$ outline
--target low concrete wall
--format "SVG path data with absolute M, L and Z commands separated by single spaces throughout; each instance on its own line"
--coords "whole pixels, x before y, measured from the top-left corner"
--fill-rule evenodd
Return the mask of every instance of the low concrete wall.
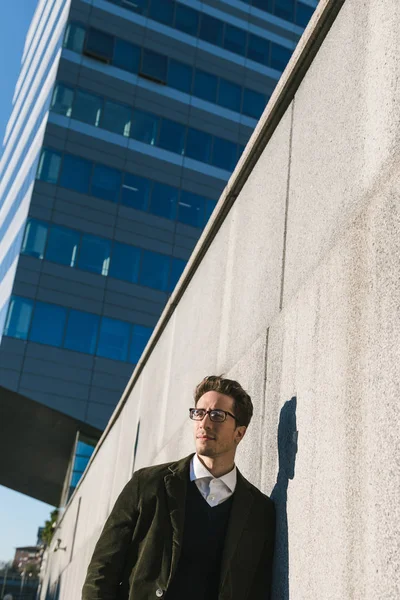
M 219 204 L 214 223 L 219 219 L 218 234 L 207 239 L 214 224 L 209 224 L 192 257 L 193 277 L 186 277 L 161 318 L 159 330 L 148 347 L 82 481 L 65 512 L 56 535 L 68 550 L 51 554 L 42 596 L 60 582 L 60 600 L 78 600 L 90 556 L 107 514 L 133 469 L 183 456 L 193 449 L 187 411 L 195 384 L 206 374 L 219 373 L 238 379 L 251 395 L 255 406 L 254 419 L 238 454 L 238 465 L 246 477 L 275 499 L 278 512 L 278 533 L 274 599 L 394 600 L 400 597 L 399 433 L 400 357 L 400 165 L 397 157 L 399 143 L 400 3 L 396 0 L 346 0 L 306 73 L 293 92 L 285 83 L 309 50 L 308 42 L 323 24 L 334 3 L 327 0 L 321 4 L 258 127 Z M 224 204 L 249 163 L 249 159 L 263 136 L 268 134 L 268 141 L 229 210 Z M 286 107 L 273 131 L 263 127 L 278 106 Z

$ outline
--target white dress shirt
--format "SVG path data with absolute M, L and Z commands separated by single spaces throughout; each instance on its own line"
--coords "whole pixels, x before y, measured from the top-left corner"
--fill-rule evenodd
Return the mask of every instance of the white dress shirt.
M 237 480 L 237 473 L 236 466 L 228 473 L 216 479 L 207 469 L 195 454 L 192 459 L 190 465 L 190 480 L 195 482 L 198 489 L 203 497 L 211 507 L 216 506 L 229 498 L 234 493 Z

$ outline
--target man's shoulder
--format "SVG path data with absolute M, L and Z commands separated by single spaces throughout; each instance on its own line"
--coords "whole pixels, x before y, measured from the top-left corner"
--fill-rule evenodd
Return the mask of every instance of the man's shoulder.
M 244 484 L 253 496 L 254 501 L 258 504 L 262 506 L 268 511 L 273 510 L 274 508 L 274 503 L 272 499 L 258 488 L 254 485 L 246 478 L 241 474 L 240 475 Z
M 165 476 L 173 473 L 183 471 L 189 469 L 189 465 L 193 454 L 176 461 L 172 461 L 141 468 L 134 472 L 132 479 L 135 479 L 139 482 L 154 481 L 160 479 L 164 479 Z

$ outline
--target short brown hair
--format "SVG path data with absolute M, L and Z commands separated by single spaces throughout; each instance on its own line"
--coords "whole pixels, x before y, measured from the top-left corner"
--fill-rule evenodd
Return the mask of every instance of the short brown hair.
M 249 395 L 241 386 L 237 381 L 224 378 L 221 376 L 211 375 L 206 377 L 195 387 L 194 395 L 195 407 L 201 397 L 206 393 L 210 391 L 213 391 L 232 397 L 234 404 L 234 409 L 238 426 L 248 426 L 253 414 L 253 405 Z

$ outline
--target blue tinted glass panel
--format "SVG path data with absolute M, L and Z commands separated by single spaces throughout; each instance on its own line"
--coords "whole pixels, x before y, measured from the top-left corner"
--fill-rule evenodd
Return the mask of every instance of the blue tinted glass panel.
M 246 88 L 245 87 L 243 95 L 243 107 L 242 109 L 243 113 L 251 117 L 258 119 L 261 115 L 266 105 L 267 100 L 265 95 Z
M 73 488 L 76 488 L 79 482 L 82 475 L 82 472 L 78 471 L 73 471 L 72 473 L 70 486 Z
M 135 139 L 151 145 L 156 145 L 160 119 L 155 115 L 138 110 L 134 110 L 133 120 L 131 130 L 131 137 Z
M 149 212 L 156 215 L 169 219 L 175 220 L 178 192 L 177 188 L 156 182 L 153 184 L 152 191 Z
M 150 180 L 128 173 L 124 173 L 124 181 L 122 186 L 121 199 L 122 204 L 141 210 L 147 210 L 150 191 Z
M 170 257 L 168 256 L 148 251 L 143 251 L 142 256 L 141 266 L 139 280 L 139 284 L 164 291 L 167 290 L 170 264 Z
M 116 360 L 125 361 L 127 358 L 130 333 L 131 328 L 129 324 L 121 321 L 105 317 L 102 317 L 99 338 L 96 355 Z
M 11 299 L 5 324 L 4 335 L 24 340 L 26 340 L 28 335 L 31 319 L 33 307 L 33 301 L 26 299 L 17 297 L 13 297 Z
M 269 57 L 270 43 L 269 41 L 259 37 L 252 34 L 249 34 L 247 53 L 247 57 L 252 60 L 256 62 L 260 63 L 264 65 L 268 65 L 269 61 Z
M 218 94 L 218 104 L 236 112 L 240 112 L 241 106 L 241 100 L 242 88 L 238 85 L 230 82 L 221 78 L 220 80 Z
M 237 159 L 238 161 L 243 152 L 245 148 L 245 146 L 243 145 L 238 144 L 237 149 Z
M 168 75 L 167 82 L 169 86 L 173 88 L 187 93 L 191 93 L 192 75 L 192 67 L 174 60 L 170 59 L 168 67 Z
M 116 38 L 115 42 L 113 59 L 112 64 L 120 69 L 134 73 L 138 73 L 139 69 L 140 59 L 140 48 L 129 43 L 122 39 Z
M 273 10 L 273 4 L 274 0 L 252 0 L 252 5 L 255 7 L 267 12 L 272 12 Z
M 59 185 L 68 189 L 74 190 L 81 193 L 89 193 L 89 188 L 92 168 L 92 164 L 91 162 L 76 156 L 65 154 L 63 160 Z
M 105 61 L 111 61 L 113 55 L 114 41 L 114 37 L 102 31 L 93 28 L 89 28 L 86 36 L 85 51 L 84 49 L 85 54 L 96 57 Z
M 40 302 L 36 302 L 29 337 L 30 341 L 46 344 L 59 347 L 62 342 L 65 325 L 66 315 L 66 309 L 60 306 Z
M 21 253 L 38 258 L 43 259 L 47 236 L 48 226 L 46 223 L 42 223 L 38 221 L 30 220 L 26 226 L 24 237 L 21 250 Z
M 166 25 L 172 25 L 173 21 L 174 11 L 174 0 L 150 0 L 150 7 L 149 16 L 156 21 L 157 21 Z
M 45 148 L 42 152 L 39 163 L 37 175 L 37 179 L 53 184 L 57 184 L 60 168 L 62 156 L 60 153 Z
M 108 0 L 115 4 L 120 5 L 129 10 L 136 13 L 141 14 L 146 14 L 148 5 L 150 0 Z
M 72 118 L 95 126 L 99 125 L 103 100 L 97 96 L 81 90 L 75 90 L 75 95 L 72 113 Z
M 129 361 L 135 364 L 139 361 L 140 357 L 150 338 L 153 330 L 152 328 L 147 327 L 139 325 L 134 325 L 133 327 L 132 338 L 129 356 Z
M 119 192 L 121 184 L 121 173 L 119 170 L 99 164 L 95 164 L 94 167 L 91 185 L 91 195 L 114 202 L 118 201 Z
M 68 266 L 75 266 L 80 237 L 79 233 L 69 229 L 55 226 L 52 226 L 49 231 L 45 257 L 47 260 Z
M 65 116 L 70 117 L 72 113 L 72 108 L 74 100 L 74 92 L 73 88 L 71 88 L 61 83 L 57 83 L 54 89 L 51 105 L 51 111 Z
M 95 352 L 97 337 L 99 322 L 99 316 L 75 310 L 70 310 L 68 318 L 65 338 L 63 346 L 68 349 L 89 354 L 94 354 Z
M 274 14 L 279 17 L 288 21 L 293 22 L 294 18 L 294 10 L 295 0 L 275 0 Z
M 199 36 L 201 39 L 215 45 L 222 46 L 223 36 L 223 22 L 213 17 L 206 14 L 201 14 L 201 20 Z
M 231 25 L 225 24 L 224 44 L 224 48 L 232 52 L 240 55 L 245 56 L 246 52 L 246 40 L 247 36 L 245 31 Z
M 306 27 L 315 9 L 311 7 L 303 4 L 304 3 L 298 2 L 297 1 L 296 12 L 296 23 L 302 27 Z
M 206 202 L 205 218 L 205 222 L 204 225 L 207 223 L 217 203 L 216 201 L 209 199 L 207 199 Z
M 271 45 L 271 67 L 280 71 L 284 70 L 287 64 L 290 59 L 292 53 L 293 52 L 289 49 L 273 43 Z
M 167 57 L 149 50 L 143 48 L 142 53 L 142 62 L 140 70 L 140 74 L 145 76 L 151 79 L 162 82 L 166 82 L 167 76 Z
M 76 23 L 69 23 L 67 26 L 64 41 L 64 47 L 68 49 L 78 53 L 82 53 L 85 37 L 86 32 L 84 27 Z
M 186 265 L 186 261 L 176 258 L 172 258 L 171 264 L 171 268 L 169 280 L 168 291 L 171 292 L 175 287 L 180 277 L 181 276 Z
M 114 242 L 110 264 L 109 275 L 112 277 L 134 283 L 138 282 L 138 275 L 141 251 L 135 247 L 116 242 Z
M 74 471 L 78 472 L 83 473 L 89 461 L 88 457 L 79 456 L 75 456 L 74 465 Z
M 129 137 L 131 124 L 132 112 L 130 107 L 110 101 L 105 101 L 101 121 L 101 127 L 112 132 Z
M 77 266 L 81 269 L 89 271 L 106 276 L 108 274 L 108 270 L 110 257 L 110 244 L 109 240 L 86 234 L 82 236 Z
M 85 457 L 90 458 L 94 450 L 94 446 L 86 443 L 81 440 L 79 440 L 77 444 L 76 453 L 80 455 Z
M 202 227 L 204 220 L 204 198 L 190 192 L 182 190 L 181 193 L 178 205 L 178 221 L 194 227 Z
M 234 169 L 236 163 L 237 155 L 237 145 L 230 141 L 215 137 L 213 147 L 213 155 L 212 164 L 217 167 L 230 171 Z
M 206 163 L 210 162 L 211 147 L 212 141 L 212 136 L 208 133 L 193 129 L 189 128 L 187 133 L 185 154 L 189 157 Z
M 178 154 L 183 154 L 185 138 L 186 129 L 184 125 L 163 118 L 161 121 L 160 133 L 158 146 L 162 148 Z
M 216 102 L 217 92 L 218 78 L 215 76 L 199 70 L 195 70 L 194 87 L 193 94 L 198 97 L 211 102 L 214 103 Z
M 199 12 L 187 6 L 181 4 L 176 2 L 175 23 L 175 28 L 183 32 L 193 36 L 197 37 L 199 20 Z

